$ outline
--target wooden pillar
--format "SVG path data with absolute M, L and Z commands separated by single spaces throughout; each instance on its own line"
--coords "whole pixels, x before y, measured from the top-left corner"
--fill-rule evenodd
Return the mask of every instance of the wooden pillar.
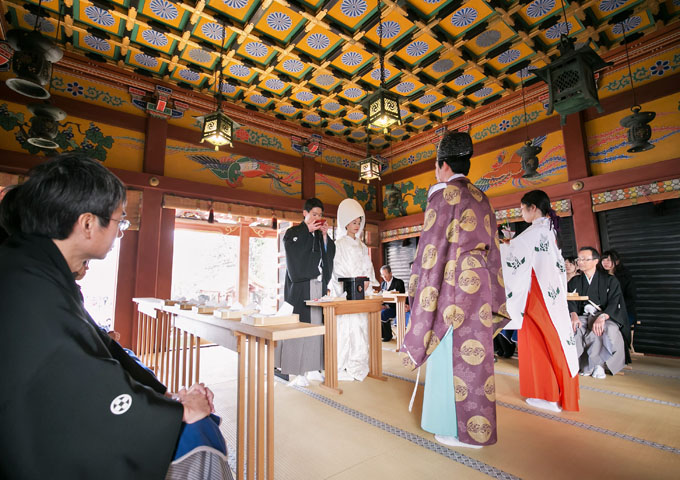
M 158 175 L 164 175 L 165 154 L 167 133 L 167 124 L 166 120 L 149 115 L 146 120 L 145 140 L 144 153 L 143 172 Z
M 592 210 L 592 202 L 590 192 L 582 192 L 573 195 L 571 199 L 576 243 L 578 248 L 589 246 L 593 247 L 600 251 L 600 244 L 598 226 L 596 215 Z
M 244 306 L 249 303 L 249 254 L 250 228 L 246 225 L 241 225 L 240 232 L 239 264 L 238 295 L 240 303 Z
M 118 264 L 118 280 L 116 284 L 115 309 L 114 312 L 114 329 L 121 334 L 120 343 L 125 347 L 133 349 L 137 342 L 137 334 L 135 308 L 132 299 L 135 295 L 135 283 L 131 279 L 135 278 L 136 270 L 138 241 L 139 231 L 126 231 L 120 242 L 120 250 Z
M 383 210 L 383 183 L 384 182 L 380 181 L 376 183 L 376 206 L 375 211 L 380 214 Z
M 302 199 L 306 200 L 315 196 L 316 192 L 315 183 L 316 163 L 313 158 L 308 157 L 304 157 L 302 164 Z
M 585 131 L 584 110 L 567 116 L 566 123 L 562 127 L 562 132 L 565 148 L 565 154 L 566 158 L 568 179 L 573 180 L 583 178 L 590 176 L 589 160 L 586 135 Z
M 163 208 L 161 214 L 161 226 L 160 235 L 159 254 L 158 273 L 157 298 L 167 299 L 171 298 L 174 243 L 175 221 L 175 209 L 171 209 Z
M 143 194 L 143 199 L 141 211 L 141 222 L 138 240 L 138 250 L 135 283 L 135 297 L 156 297 L 158 290 L 159 255 L 161 239 L 162 209 L 163 192 L 147 188 Z

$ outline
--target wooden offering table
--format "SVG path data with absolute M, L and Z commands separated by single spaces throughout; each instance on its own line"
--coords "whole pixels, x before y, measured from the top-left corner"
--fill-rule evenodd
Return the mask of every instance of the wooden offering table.
M 179 306 L 169 306 L 159 299 L 133 298 L 137 305 L 139 323 L 137 347 L 142 347 L 140 358 L 154 359 L 159 358 L 156 352 L 173 352 L 167 356 L 178 360 L 169 362 L 171 370 L 179 370 L 180 351 L 184 349 L 182 370 L 186 369 L 186 352 L 187 334 L 191 335 L 190 345 L 200 345 L 201 338 L 238 351 L 237 434 L 237 464 L 236 479 L 243 480 L 247 470 L 247 480 L 258 478 L 274 480 L 274 352 L 277 341 L 321 335 L 325 332 L 324 326 L 299 323 L 271 326 L 255 326 L 242 323 L 238 320 L 221 319 L 209 314 L 201 314 L 187 310 L 181 310 Z M 170 378 L 187 378 L 178 371 L 172 371 Z M 153 366 L 160 367 L 167 363 L 162 360 Z M 177 342 L 178 335 L 184 335 L 184 342 Z M 189 371 L 194 364 L 190 353 Z M 196 383 L 199 374 L 196 367 Z
M 397 337 L 397 347 L 395 351 L 399 351 L 403 343 L 406 331 L 406 313 L 405 309 L 407 296 L 409 295 L 400 293 L 384 293 L 383 295 L 384 303 L 396 303 Z
M 382 375 L 382 349 L 380 327 L 380 312 L 384 301 L 383 297 L 373 297 L 362 300 L 347 300 L 323 302 L 310 300 L 305 303 L 309 306 L 322 308 L 325 327 L 324 348 L 324 357 L 325 379 L 320 386 L 342 395 L 342 390 L 338 388 L 337 343 L 337 315 L 360 313 L 368 313 L 369 351 L 369 376 L 384 381 L 388 378 Z

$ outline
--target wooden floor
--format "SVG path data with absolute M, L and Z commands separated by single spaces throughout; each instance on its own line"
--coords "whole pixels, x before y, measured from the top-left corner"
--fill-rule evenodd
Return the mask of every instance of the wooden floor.
M 416 375 L 402 367 L 398 353 L 383 349 L 384 370 L 390 377 L 386 383 L 368 378 L 363 382 L 341 382 L 342 395 L 335 395 L 321 389 L 313 382 L 309 388 L 288 387 L 284 382 L 275 381 L 275 470 L 277 479 L 381 479 L 404 478 L 431 479 L 521 478 L 528 479 L 680 479 L 680 360 L 655 357 L 634 357 L 633 369 L 604 380 L 581 376 L 581 412 L 551 413 L 529 407 L 519 395 L 517 359 L 501 359 L 496 365 L 496 386 L 499 441 L 496 445 L 478 450 L 452 449 L 440 445 L 419 426 L 423 388 L 419 387 L 412 412 L 407 411 Z M 223 417 L 222 429 L 230 449 L 230 465 L 235 465 L 236 354 L 220 347 L 203 347 L 201 356 L 202 378 L 215 392 L 217 413 Z M 419 381 L 424 381 L 424 368 Z

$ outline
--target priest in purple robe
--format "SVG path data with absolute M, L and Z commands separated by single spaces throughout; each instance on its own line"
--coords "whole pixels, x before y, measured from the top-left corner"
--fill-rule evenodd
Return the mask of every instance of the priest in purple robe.
M 448 132 L 439 144 L 435 166 L 436 177 L 439 182 L 429 190 L 423 228 L 408 287 L 411 309 L 411 326 L 406 335 L 402 351 L 406 352 L 405 363 L 416 369 L 426 362 L 426 378 L 421 427 L 434 434 L 438 442 L 451 446 L 476 448 L 497 443 L 496 421 L 493 336 L 510 321 L 505 305 L 505 296 L 495 215 L 486 196 L 467 179 L 472 153 L 472 141 L 468 133 Z

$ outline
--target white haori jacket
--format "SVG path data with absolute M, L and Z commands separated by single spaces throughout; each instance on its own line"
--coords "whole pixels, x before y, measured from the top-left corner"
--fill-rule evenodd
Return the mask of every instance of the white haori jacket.
M 535 220 L 530 227 L 506 244 L 500 244 L 503 275 L 507 300 L 506 307 L 512 321 L 504 328 L 514 330 L 522 329 L 524 311 L 531 286 L 531 273 L 534 269 L 551 320 L 559 337 L 572 377 L 578 374 L 579 364 L 567 301 L 567 288 L 566 271 L 563 258 L 556 242 L 555 232 L 551 227 L 550 218 L 544 217 Z

